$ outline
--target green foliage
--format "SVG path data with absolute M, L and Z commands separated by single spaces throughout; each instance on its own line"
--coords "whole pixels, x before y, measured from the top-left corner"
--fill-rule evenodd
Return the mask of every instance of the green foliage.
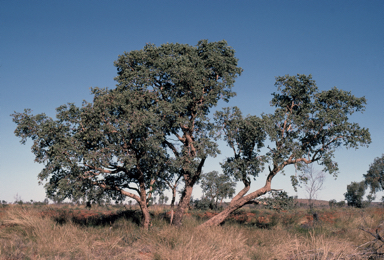
M 357 148 L 361 146 L 367 146 L 371 141 L 369 130 L 362 128 L 356 123 L 349 122 L 349 117 L 355 112 L 364 111 L 366 102 L 364 97 L 359 98 L 346 91 L 340 90 L 335 87 L 326 91 L 319 91 L 312 76 L 298 74 L 294 76 L 285 75 L 276 78 L 277 91 L 273 93 L 273 97 L 270 104 L 276 108 L 273 114 L 263 114 L 259 117 L 250 115 L 244 118 L 241 112 L 237 107 L 231 108 L 226 108 L 215 114 L 216 125 L 221 128 L 224 135 L 224 139 L 233 151 L 233 156 L 226 159 L 222 166 L 224 173 L 238 181 L 243 181 L 244 187 L 232 202 L 235 206 L 230 210 L 235 210 L 271 190 L 272 179 L 288 165 L 294 165 L 301 171 L 305 165 L 316 162 L 324 167 L 323 171 L 337 176 L 338 168 L 337 163 L 333 159 L 335 150 L 342 146 L 349 148 Z M 256 179 L 267 163 L 269 172 L 264 187 L 247 194 L 251 186 L 251 178 Z M 294 188 L 307 178 L 302 175 L 290 177 Z M 260 150 L 264 145 L 264 141 L 268 138 L 270 143 L 266 155 L 260 155 Z M 216 224 L 220 217 L 209 221 L 208 225 Z M 223 211 L 223 215 L 228 213 Z
M 222 131 L 224 135 L 224 139 L 234 152 L 234 157 L 228 157 L 222 165 L 224 173 L 228 176 L 232 176 L 237 181 L 249 182 L 249 176 L 256 178 L 263 169 L 263 157 L 259 156 L 260 149 L 264 146 L 264 142 L 266 137 L 263 127 L 262 119 L 256 116 L 248 116 L 244 118 L 239 108 L 235 107 L 231 108 L 225 108 L 221 111 L 216 112 L 215 119 L 218 126 L 222 127 Z
M 368 194 L 367 197 L 367 201 L 369 204 L 377 198 L 372 194 Z
M 262 201 L 267 205 L 264 206 L 268 209 L 272 209 L 277 211 L 286 210 L 291 210 L 295 208 L 297 203 L 295 201 L 293 196 L 288 196 L 287 192 L 283 191 L 271 191 L 270 193 L 270 197 L 266 198 L 265 197 Z
M 201 183 L 201 187 L 203 191 L 205 197 L 206 197 L 216 204 L 216 208 L 218 203 L 219 202 L 226 198 L 232 198 L 233 194 L 235 193 L 235 189 L 236 183 L 232 181 L 228 176 L 221 174 L 221 175 L 216 171 L 212 171 L 202 175 Z
M 141 208 L 152 195 L 164 190 L 166 183 L 183 175 L 187 187 L 192 187 L 198 181 L 206 156 L 215 156 L 218 152 L 217 145 L 212 139 L 216 129 L 209 121 L 207 116 L 210 110 L 221 99 L 226 101 L 236 94 L 231 91 L 235 79 L 243 70 L 237 66 L 237 60 L 234 56 L 234 50 L 224 41 L 210 43 L 206 40 L 202 40 L 195 46 L 184 44 L 164 44 L 159 47 L 149 43 L 142 49 L 122 54 L 115 63 L 118 72 L 116 88 L 111 90 L 96 88 L 92 89 L 93 103 L 84 102 L 81 108 L 71 104 L 64 105 L 57 108 L 56 120 L 48 117 L 44 114 L 31 115 L 31 110 L 27 109 L 22 113 L 13 113 L 13 119 L 17 126 L 15 133 L 24 145 L 29 137 L 33 142 L 32 151 L 35 155 L 35 161 L 45 165 L 39 176 L 40 181 L 47 181 L 46 188 L 48 197 L 59 202 L 67 198 L 77 201 L 80 199 L 99 202 L 110 199 L 121 202 L 127 195 L 141 203 Z
M 47 180 L 46 188 L 48 197 L 57 202 L 63 201 L 66 197 L 76 201 L 82 198 L 92 201 L 99 201 L 106 196 L 110 197 L 114 200 L 122 200 L 126 196 L 121 192 L 124 187 L 139 192 L 142 192 L 129 184 L 135 184 L 149 189 L 151 180 L 160 179 L 160 175 L 165 173 L 163 160 L 167 157 L 164 149 L 160 146 L 162 139 L 157 130 L 160 126 L 154 122 L 150 111 L 151 107 L 149 94 L 146 101 L 137 96 L 143 96 L 136 92 L 128 92 L 120 93 L 113 91 L 95 89 L 91 92 L 95 95 L 93 104 L 85 102 L 80 109 L 73 104 L 60 106 L 57 110 L 56 121 L 42 114 L 31 116 L 29 109 L 22 113 L 14 113 L 14 121 L 18 124 L 15 134 L 21 137 L 24 144 L 28 137 L 34 141 L 32 149 L 36 157 L 37 162 L 44 164 L 44 168 L 39 175 L 40 181 Z M 162 185 L 158 181 L 156 185 Z
M 340 208 L 345 206 L 345 201 L 341 201 L 337 202 L 337 201 L 333 199 L 334 200 L 330 200 L 329 203 L 330 208 L 338 207 Z
M 367 173 L 368 174 L 364 174 L 365 182 L 366 185 L 371 188 L 371 193 L 375 193 L 384 189 L 384 154 L 380 157 L 375 158 L 373 163 L 371 164 Z
M 329 204 L 330 208 L 333 208 L 337 205 L 337 201 L 334 199 L 333 199 L 329 201 Z
M 338 170 L 337 163 L 332 160 L 335 149 L 341 146 L 349 148 L 356 148 L 361 145 L 364 146 L 370 143 L 370 135 L 368 129 L 360 128 L 358 124 L 349 122 L 349 116 L 355 112 L 360 111 L 364 111 L 366 102 L 365 97 L 357 98 L 350 93 L 336 88 L 326 91 L 319 91 L 311 75 L 307 76 L 298 74 L 297 76 L 289 76 L 277 77 L 275 85 L 277 88 L 278 92 L 273 94 L 271 105 L 276 107 L 274 114 L 268 115 L 263 115 L 265 130 L 268 135 L 271 142 L 275 144 L 274 148 L 271 147 L 267 155 L 273 162 L 275 170 L 281 170 L 287 165 L 292 164 L 296 164 L 300 167 L 301 163 L 307 163 L 318 162 L 325 167 L 323 171 L 336 174 Z
M 194 200 L 192 204 L 193 208 L 199 210 L 207 210 L 209 209 L 214 210 L 218 209 L 216 203 L 215 205 L 214 201 L 206 197 L 202 197 L 204 198 Z
M 352 182 L 351 184 L 347 185 L 347 191 L 344 195 L 349 207 L 350 206 L 360 208 L 364 207 L 365 205 L 363 202 L 363 195 L 364 197 L 366 187 L 364 182 Z
M 345 201 L 339 201 L 339 203 L 338 201 L 336 205 L 341 208 L 342 207 L 346 206 L 345 205 Z
M 355 112 L 364 110 L 366 101 L 364 97 L 358 98 L 347 92 L 336 88 L 326 91 L 319 91 L 312 77 L 298 74 L 297 76 L 289 76 L 277 77 L 275 85 L 278 91 L 274 93 L 271 103 L 276 109 L 273 114 L 263 114 L 261 119 L 255 116 L 248 116 L 244 119 L 238 107 L 226 108 L 222 111 L 215 114 L 216 123 L 221 126 L 225 135 L 224 139 L 234 152 L 234 156 L 228 158 L 222 166 L 224 171 L 228 175 L 232 174 L 235 178 L 246 183 L 250 181 L 249 177 L 257 177 L 264 163 L 269 161 L 273 168 L 269 167 L 270 174 L 268 178 L 270 180 L 288 165 L 295 164 L 300 170 L 306 164 L 317 162 L 324 167 L 324 171 L 336 175 L 338 170 L 337 163 L 333 161 L 334 150 L 341 146 L 349 148 L 355 148 L 369 144 L 371 140 L 368 129 L 360 128 L 358 124 L 349 122 L 349 116 Z M 268 146 L 269 150 L 264 157 L 258 154 L 267 136 L 274 147 Z M 295 186 L 305 179 L 303 176 L 292 176 L 292 181 Z
M 152 93 L 157 98 L 154 102 L 155 106 L 156 119 L 164 122 L 163 133 L 176 137 L 177 142 L 168 139 L 164 142 L 173 153 L 176 158 L 175 165 L 193 178 L 199 165 L 208 155 L 215 156 L 218 152 L 216 144 L 210 139 L 213 129 L 207 117 L 209 111 L 221 99 L 227 100 L 236 94 L 231 91 L 236 76 L 241 74 L 242 69 L 237 67 L 237 60 L 234 56 L 234 50 L 223 41 L 209 43 L 206 39 L 198 42 L 197 46 L 192 46 L 185 44 L 164 44 L 159 47 L 149 44 L 145 46 L 143 50 L 135 51 L 121 55 L 115 64 L 119 75 L 115 78 L 118 83 L 117 90 L 123 92 L 130 90 Z

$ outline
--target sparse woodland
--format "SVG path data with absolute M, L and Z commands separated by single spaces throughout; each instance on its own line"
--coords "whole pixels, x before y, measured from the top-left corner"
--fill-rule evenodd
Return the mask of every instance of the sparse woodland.
M 316 183 L 314 176 L 304 173 L 308 166 L 315 163 L 322 167 L 322 174 L 328 173 L 337 176 L 338 168 L 334 152 L 340 148 L 357 148 L 367 146 L 371 141 L 369 130 L 350 120 L 350 116 L 365 109 L 366 99 L 336 88 L 320 91 L 311 75 L 276 76 L 275 88 L 271 88 L 272 98 L 269 104 L 276 109 L 273 113 L 244 116 L 238 107 L 217 108 L 211 121 L 209 115 L 221 99 L 227 102 L 234 96 L 235 78 L 241 75 L 242 68 L 238 67 L 234 49 L 224 41 L 214 42 L 202 40 L 195 46 L 180 44 L 146 45 L 143 49 L 122 54 L 115 63 L 117 70 L 116 89 L 92 89 L 93 103 L 85 102 L 80 108 L 73 104 L 58 106 L 55 120 L 43 114 L 32 115 L 30 109 L 12 114 L 16 127 L 15 133 L 24 145 L 29 138 L 33 141 L 32 151 L 36 161 L 45 166 L 38 176 L 45 185 L 47 197 L 59 203 L 64 201 L 96 203 L 101 205 L 110 200 L 120 202 L 128 198 L 136 201 L 135 210 L 124 208 L 107 210 L 105 206 L 89 210 L 90 217 L 75 215 L 85 213 L 71 205 L 64 208 L 11 205 L 1 210 L 1 256 L 5 259 L 41 259 L 58 257 L 65 259 L 278 259 L 365 259 L 371 256 L 380 256 L 382 208 L 355 209 L 345 208 L 311 210 L 311 214 L 302 209 L 283 209 L 294 200 L 282 192 L 278 195 L 286 201 L 277 205 L 275 200 L 264 200 L 262 196 L 275 191 L 272 181 L 288 167 L 297 167 L 303 174 L 290 177 L 294 188 L 312 177 L 312 184 Z M 189 211 L 193 189 L 201 181 L 207 188 L 203 193 L 217 205 L 214 212 Z M 223 175 L 202 173 L 206 161 L 220 153 L 217 139 L 223 139 L 233 151 L 221 165 Z M 382 165 L 382 160 L 377 159 L 367 176 L 364 189 L 369 185 L 374 193 L 383 188 L 383 171 L 375 165 Z M 151 206 L 154 196 L 164 197 L 163 192 L 171 188 L 173 196 L 171 208 Z M 183 187 L 179 203 L 174 207 L 176 187 Z M 251 183 L 257 179 L 263 185 L 257 190 L 251 190 Z M 230 198 L 230 202 L 220 209 L 217 204 L 225 198 Z M 310 199 L 322 186 L 312 186 Z M 271 210 L 254 208 L 254 205 L 269 205 Z M 234 187 L 235 182 L 243 186 L 236 195 Z M 265 170 L 268 176 L 263 179 L 259 174 Z

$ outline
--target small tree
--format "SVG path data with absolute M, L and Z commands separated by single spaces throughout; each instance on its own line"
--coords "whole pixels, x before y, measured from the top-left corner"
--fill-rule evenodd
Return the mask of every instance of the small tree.
M 345 205 L 345 201 L 342 200 L 342 201 L 337 202 L 337 206 L 340 207 L 344 207 Z
M 363 199 L 363 195 L 364 197 L 366 187 L 364 181 L 360 182 L 352 182 L 351 184 L 347 185 L 347 191 L 344 195 L 349 207 L 350 206 L 360 208 L 364 207 Z
M 232 198 L 233 194 L 235 193 L 235 189 L 236 183 L 232 181 L 229 177 L 223 174 L 219 174 L 216 170 L 203 174 L 201 181 L 201 187 L 205 196 L 209 199 L 214 203 L 216 208 L 218 208 L 218 202 L 222 203 L 223 199 L 228 198 Z
M 369 167 L 368 173 L 364 175 L 365 180 L 365 184 L 371 189 L 371 193 L 373 194 L 384 189 L 384 154 L 380 157 L 378 157 L 374 159 L 374 161 Z
M 337 205 L 337 201 L 334 199 L 333 199 L 329 201 L 329 205 L 331 209 L 332 208 L 336 206 Z
M 287 192 L 283 191 L 271 191 L 271 196 L 262 200 L 263 204 L 266 208 L 271 209 L 278 211 L 285 210 L 291 210 L 295 208 L 297 203 L 295 201 L 293 196 L 288 196 Z
M 325 178 L 325 175 L 323 171 L 317 171 L 315 170 L 313 165 L 312 164 L 308 165 L 304 165 L 303 170 L 304 175 L 300 178 L 305 179 L 305 190 L 308 196 L 309 204 L 309 206 L 312 210 L 313 206 L 313 200 L 318 198 L 317 197 L 319 192 L 323 187 L 324 182 Z
M 214 202 L 210 199 L 206 197 L 202 197 L 201 199 L 197 199 L 193 200 L 193 207 L 196 209 L 201 210 L 216 209 Z

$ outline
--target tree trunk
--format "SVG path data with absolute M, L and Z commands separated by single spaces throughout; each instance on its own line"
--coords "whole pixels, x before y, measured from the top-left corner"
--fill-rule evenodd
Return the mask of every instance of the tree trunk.
M 170 224 L 174 223 L 173 222 L 174 212 L 174 205 L 176 197 L 176 195 L 177 189 L 176 191 L 177 186 L 176 185 L 172 187 L 172 196 L 171 207 L 171 211 Z
M 188 207 L 190 202 L 191 194 L 192 196 L 193 185 L 188 184 L 188 187 L 186 183 L 186 186 L 180 201 L 178 207 L 175 212 L 173 222 L 172 224 L 176 226 L 181 226 L 182 224 L 183 214 L 184 216 L 185 211 Z
M 270 185 L 271 184 L 267 182 L 267 184 L 263 187 L 253 192 L 246 196 L 243 195 L 249 190 L 249 185 L 245 185 L 247 186 L 241 191 L 235 197 L 231 202 L 228 207 L 218 214 L 210 219 L 199 226 L 200 228 L 220 225 L 230 214 L 243 206 L 252 200 L 263 195 L 269 191 L 271 190 Z
M 151 221 L 151 217 L 149 211 L 149 210 L 146 204 L 146 200 L 145 202 L 140 201 L 139 204 L 141 208 L 142 214 L 142 221 L 141 226 L 142 224 L 143 229 L 148 230 Z

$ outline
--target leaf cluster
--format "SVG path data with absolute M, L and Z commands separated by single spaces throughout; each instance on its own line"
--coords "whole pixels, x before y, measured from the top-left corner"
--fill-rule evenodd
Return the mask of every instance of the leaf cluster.
M 369 167 L 367 174 L 364 174 L 365 182 L 365 184 L 369 187 L 370 187 L 372 193 L 383 190 L 384 188 L 384 154 L 380 157 L 378 157 L 374 159 L 374 161 Z
M 272 209 L 277 211 L 286 210 L 291 210 L 295 208 L 297 203 L 294 199 L 293 196 L 288 196 L 287 192 L 283 191 L 270 191 L 270 196 L 259 201 L 262 201 L 264 206 L 268 209 Z
M 350 206 L 360 208 L 364 207 L 363 198 L 363 197 L 365 193 L 366 187 L 364 182 L 352 182 L 351 184 L 347 185 L 347 191 L 344 195 L 349 207 Z
M 202 175 L 200 184 L 204 194 L 204 196 L 211 200 L 212 202 L 216 202 L 221 201 L 226 198 L 232 198 L 235 192 L 235 188 L 236 184 L 235 182 L 231 181 L 230 177 L 223 174 L 220 174 L 216 171 L 212 171 Z
M 349 122 L 349 116 L 358 111 L 364 111 L 366 102 L 364 97 L 358 98 L 354 96 L 349 92 L 340 90 L 335 87 L 330 90 L 324 91 L 319 91 L 311 75 L 307 76 L 298 74 L 297 76 L 290 76 L 288 75 L 276 78 L 276 85 L 278 92 L 273 93 L 272 106 L 276 107 L 274 114 L 263 115 L 263 120 L 265 124 L 265 130 L 271 142 L 275 144 L 274 148 L 269 147 L 269 151 L 267 155 L 273 163 L 274 169 L 281 170 L 287 165 L 292 164 L 301 165 L 297 163 L 303 162 L 306 164 L 317 161 L 324 166 L 324 171 L 331 173 L 336 174 L 338 170 L 337 164 L 332 160 L 334 152 L 338 147 L 343 146 L 350 148 L 356 148 L 359 146 L 364 146 L 370 143 L 370 135 L 368 129 L 362 128 L 356 123 Z
M 222 164 L 223 171 L 226 175 L 231 176 L 237 181 L 242 181 L 247 180 L 250 176 L 257 177 L 259 172 L 263 170 L 263 163 L 265 158 L 259 155 L 260 149 L 263 147 L 266 136 L 263 126 L 262 119 L 256 116 L 248 116 L 244 118 L 239 108 L 235 107 L 231 108 L 223 108 L 223 111 L 216 112 L 215 116 L 216 124 L 221 127 L 221 131 L 224 135 L 224 139 L 233 151 L 233 157 L 227 157 L 226 161 Z

